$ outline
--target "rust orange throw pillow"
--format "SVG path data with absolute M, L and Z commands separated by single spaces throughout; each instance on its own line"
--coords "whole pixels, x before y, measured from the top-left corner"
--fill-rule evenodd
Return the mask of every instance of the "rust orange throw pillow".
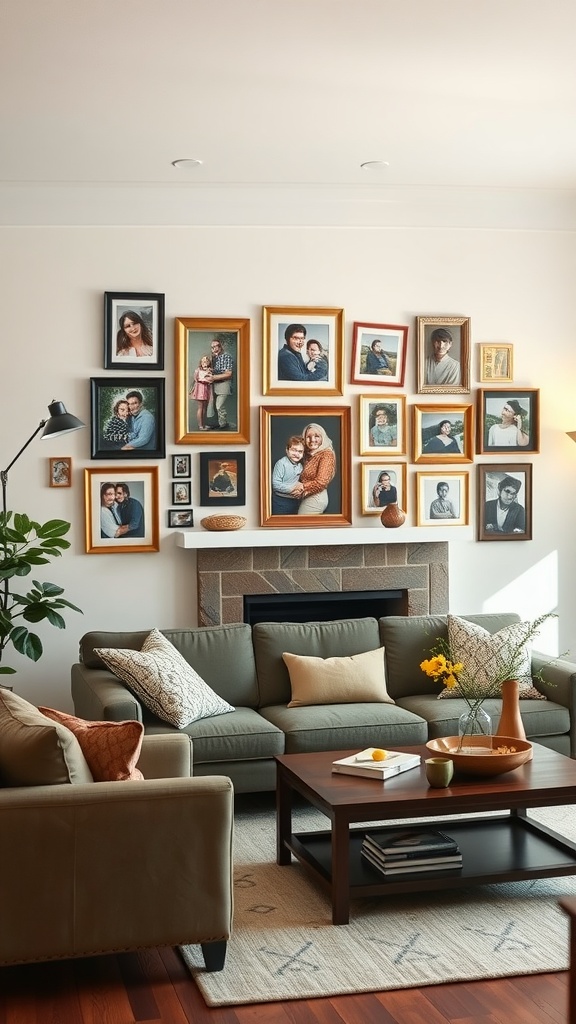
M 43 707 L 39 709 L 44 715 L 68 728 L 76 737 L 89 767 L 95 782 L 110 781 L 143 780 L 143 775 L 136 767 L 142 744 L 144 729 L 143 724 L 136 721 L 113 722 L 97 721 L 87 721 L 51 708 Z

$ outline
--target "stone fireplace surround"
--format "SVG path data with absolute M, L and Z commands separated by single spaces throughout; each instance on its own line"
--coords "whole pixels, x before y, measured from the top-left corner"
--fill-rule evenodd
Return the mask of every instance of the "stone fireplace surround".
M 424 542 L 423 543 L 323 544 L 305 546 L 227 547 L 202 548 L 197 551 L 198 605 L 199 626 L 208 626 L 244 622 L 243 595 L 250 594 L 310 593 L 406 589 L 407 595 L 408 615 L 441 614 L 448 612 L 448 542 Z

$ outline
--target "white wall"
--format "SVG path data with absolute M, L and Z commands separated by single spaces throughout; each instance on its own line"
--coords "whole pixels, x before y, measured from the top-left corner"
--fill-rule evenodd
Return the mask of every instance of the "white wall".
M 471 317 L 473 395 L 478 386 L 477 341 L 505 341 L 514 343 L 515 385 L 541 388 L 541 454 L 524 460 L 534 463 L 533 541 L 497 543 L 453 540 L 450 547 L 450 601 L 455 613 L 514 608 L 527 617 L 551 608 L 559 611 L 558 627 L 539 646 L 552 652 L 569 650 L 576 661 L 576 623 L 574 513 L 576 482 L 576 446 L 564 433 L 576 428 L 573 294 L 576 254 L 573 233 L 524 231 L 352 228 L 9 227 L 0 229 L 3 285 L 0 466 L 6 466 L 55 397 L 89 424 L 89 377 L 103 375 L 103 291 L 164 291 L 166 298 L 167 453 L 192 450 L 173 445 L 173 317 L 178 316 L 250 316 L 252 324 L 252 443 L 247 449 L 247 513 L 250 527 L 258 526 L 258 405 L 286 401 L 261 397 L 261 305 L 337 306 L 346 309 L 346 375 L 349 379 L 353 320 L 413 324 L 415 315 L 462 315 Z M 86 630 L 185 626 L 196 622 L 195 554 L 176 547 L 174 532 L 164 526 L 170 499 L 170 461 L 160 462 L 161 553 L 152 555 L 85 555 L 83 469 L 107 464 L 91 461 L 89 428 L 51 442 L 36 440 L 9 474 L 9 506 L 42 519 L 57 516 L 73 521 L 71 550 L 37 576 L 64 585 L 67 597 L 84 609 L 83 617 L 70 613 L 65 633 L 40 626 L 46 654 L 36 665 L 9 652 L 7 661 L 19 669 L 14 685 L 27 698 L 69 709 L 69 666 L 76 658 L 78 638 Z M 72 490 L 47 487 L 47 458 L 72 455 L 75 470 Z M 436 400 L 415 394 L 415 334 L 411 328 L 405 390 L 410 403 Z M 367 388 L 347 385 L 345 401 L 352 401 L 353 463 L 357 463 L 357 396 Z M 192 458 L 195 522 L 200 521 L 198 467 Z M 471 518 L 476 523 L 476 466 L 461 466 L 471 472 Z M 409 523 L 414 523 L 414 466 L 409 465 Z M 355 502 L 354 526 L 366 525 Z M 438 537 L 450 539 L 449 528 Z M 351 479 L 358 487 L 358 470 Z

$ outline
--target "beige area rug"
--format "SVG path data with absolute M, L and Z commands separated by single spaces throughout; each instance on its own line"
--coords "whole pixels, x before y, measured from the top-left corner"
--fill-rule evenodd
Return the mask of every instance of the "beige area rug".
M 206 973 L 199 946 L 180 947 L 183 956 L 208 1006 L 266 1002 L 415 987 L 446 982 L 567 970 L 569 959 L 568 919 L 558 906 L 560 896 L 576 895 L 576 876 L 354 901 L 349 925 L 332 926 L 330 901 L 296 861 L 286 868 L 275 865 L 275 815 L 269 804 L 239 810 L 235 817 L 235 898 L 234 931 L 222 973 Z M 576 815 L 572 806 L 530 812 L 555 830 L 576 841 Z M 294 831 L 326 827 L 326 819 L 313 809 L 303 807 L 294 814 Z

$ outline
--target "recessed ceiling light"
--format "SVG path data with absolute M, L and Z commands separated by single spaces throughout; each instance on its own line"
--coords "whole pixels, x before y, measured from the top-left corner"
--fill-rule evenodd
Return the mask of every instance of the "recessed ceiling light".
M 372 170 L 377 171 L 385 169 L 389 167 L 389 162 L 381 160 L 373 160 L 369 161 L 363 162 L 360 166 L 362 170 Z
M 202 160 L 191 158 L 180 158 L 172 161 L 172 166 L 178 169 L 187 170 L 195 168 L 202 164 Z

